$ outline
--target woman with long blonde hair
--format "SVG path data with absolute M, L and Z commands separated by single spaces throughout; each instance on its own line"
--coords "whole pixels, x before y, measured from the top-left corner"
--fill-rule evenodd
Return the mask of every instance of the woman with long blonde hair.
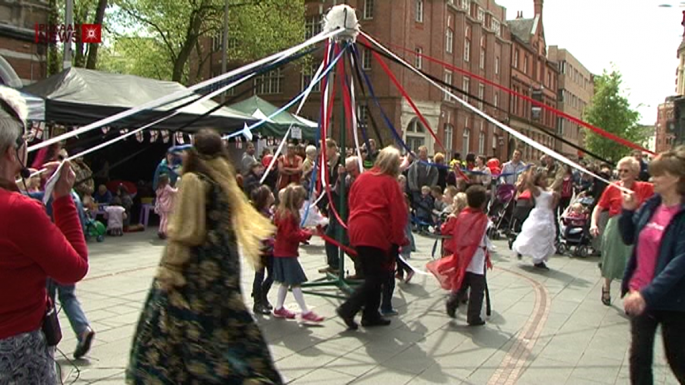
M 144 307 L 134 338 L 127 378 L 128 384 L 172 383 L 183 384 L 200 383 L 245 384 L 282 384 L 282 380 L 275 367 L 266 343 L 259 329 L 244 303 L 241 289 L 239 244 L 243 255 L 257 268 L 261 267 L 261 241 L 273 234 L 274 229 L 270 222 L 253 208 L 237 184 L 235 174 L 219 134 L 212 130 L 205 129 L 196 134 L 194 146 L 184 160 L 182 181 L 168 227 L 168 242 Z

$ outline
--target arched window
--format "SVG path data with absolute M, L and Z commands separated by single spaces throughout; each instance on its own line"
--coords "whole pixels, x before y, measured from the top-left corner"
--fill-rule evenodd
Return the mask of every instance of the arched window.
M 448 123 L 444 125 L 444 142 L 443 144 L 448 153 L 452 153 L 453 142 L 453 138 L 454 126 Z
M 412 151 L 417 152 L 419 147 L 425 145 L 425 128 L 418 118 L 412 119 L 407 127 L 406 134 L 406 139 L 405 141 L 407 145 Z

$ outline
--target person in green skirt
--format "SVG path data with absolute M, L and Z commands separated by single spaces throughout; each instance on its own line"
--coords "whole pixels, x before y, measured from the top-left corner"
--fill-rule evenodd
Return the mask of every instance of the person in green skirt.
M 620 236 L 618 226 L 618 219 L 622 209 L 622 193 L 618 186 L 634 191 L 635 196 L 640 206 L 654 194 L 653 185 L 647 182 L 637 181 L 640 171 L 640 163 L 633 157 L 625 157 L 620 160 L 617 165 L 619 180 L 605 189 L 593 211 L 590 230 L 591 235 L 595 237 L 601 236 L 601 256 L 600 267 L 604 283 L 601 296 L 602 303 L 607 306 L 611 305 L 610 287 L 613 280 L 622 280 L 627 263 L 632 251 L 632 247 L 625 244 Z M 609 218 L 604 229 L 601 233 L 598 226 L 601 213 L 608 210 Z

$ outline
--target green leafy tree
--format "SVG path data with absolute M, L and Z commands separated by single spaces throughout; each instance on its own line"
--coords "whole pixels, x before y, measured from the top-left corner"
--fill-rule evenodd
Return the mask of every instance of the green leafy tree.
M 113 0 L 116 6 L 113 16 L 116 24 L 131 32 L 117 39 L 130 39 L 122 45 L 114 44 L 116 55 L 123 55 L 126 60 L 136 63 L 123 66 L 137 75 L 148 76 L 152 70 L 157 78 L 185 83 L 201 79 L 212 54 L 216 55 L 211 44 L 211 37 L 221 38 L 225 0 Z M 229 36 L 231 40 L 228 56 L 233 61 L 253 60 L 302 41 L 304 34 L 304 0 L 229 0 Z M 131 38 L 144 38 L 145 43 Z M 103 68 L 113 63 L 108 61 Z M 191 73 L 191 60 L 194 65 Z
M 638 124 L 640 115 L 636 110 L 632 109 L 629 102 L 622 89 L 622 77 L 618 70 L 612 68 L 611 72 L 604 71 L 602 75 L 595 78 L 595 94 L 584 115 L 585 120 L 591 124 L 615 135 L 634 143 L 643 143 L 647 136 L 644 128 Z M 613 140 L 604 137 L 590 130 L 586 130 L 586 145 L 589 150 L 612 161 L 617 161 L 631 152 L 631 148 L 617 143 Z

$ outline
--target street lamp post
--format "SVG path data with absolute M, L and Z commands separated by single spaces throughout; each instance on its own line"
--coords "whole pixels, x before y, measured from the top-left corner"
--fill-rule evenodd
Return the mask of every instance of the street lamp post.
M 228 44 L 228 29 L 229 19 L 228 15 L 229 9 L 229 0 L 225 0 L 225 6 L 223 22 L 222 47 L 222 74 L 225 74 L 227 71 Z M 224 91 L 221 96 L 221 102 L 224 103 L 226 94 Z
M 71 39 L 74 34 L 72 33 L 65 33 L 64 50 L 63 69 L 67 69 L 71 67 L 72 57 L 72 44 Z M 74 27 L 73 22 L 73 0 L 66 0 L 65 13 L 65 29 L 66 27 L 68 32 L 69 30 L 73 31 Z

